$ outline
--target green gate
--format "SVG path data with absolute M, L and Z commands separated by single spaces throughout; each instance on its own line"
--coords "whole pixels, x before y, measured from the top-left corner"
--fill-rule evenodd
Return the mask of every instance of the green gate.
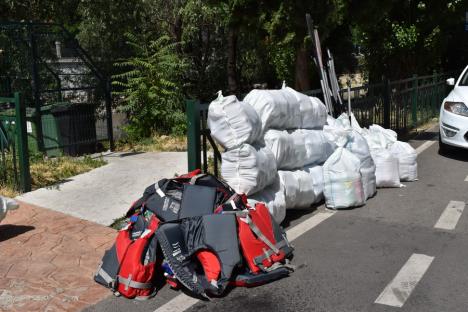
M 27 137 L 26 112 L 25 106 L 22 102 L 19 93 L 15 93 L 13 97 L 0 97 L 0 108 L 7 109 L 14 108 L 15 113 L 14 117 L 6 122 L 0 124 L 0 185 L 12 186 L 19 191 L 27 192 L 31 190 L 31 181 L 29 165 L 29 159 Z

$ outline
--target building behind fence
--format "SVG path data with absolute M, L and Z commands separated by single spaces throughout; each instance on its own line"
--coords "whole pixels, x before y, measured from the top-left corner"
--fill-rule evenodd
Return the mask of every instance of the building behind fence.
M 17 22 L 0 22 L 0 96 L 11 96 L 13 92 L 21 92 L 23 102 L 26 106 L 28 136 L 36 141 L 29 144 L 30 148 L 49 156 L 68 155 L 72 156 L 99 151 L 103 143 L 113 145 L 111 98 L 111 90 L 109 77 L 101 71 L 74 37 L 62 25 L 47 23 Z M 3 108 L 0 112 L 0 121 L 5 122 L 14 113 Z

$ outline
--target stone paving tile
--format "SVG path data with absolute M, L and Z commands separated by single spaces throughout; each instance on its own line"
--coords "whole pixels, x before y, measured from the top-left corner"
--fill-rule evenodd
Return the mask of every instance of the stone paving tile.
M 108 296 L 111 292 L 93 282 L 92 275 L 101 259 L 105 249 L 111 246 L 115 238 L 116 232 L 109 228 L 60 213 L 21 202 L 20 209 L 10 212 L 0 225 L 0 311 L 79 311 L 89 305 L 94 304 Z

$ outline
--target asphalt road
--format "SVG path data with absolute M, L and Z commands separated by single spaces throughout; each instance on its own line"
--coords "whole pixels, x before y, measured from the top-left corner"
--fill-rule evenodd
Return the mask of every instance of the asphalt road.
M 183 311 L 185 307 L 189 311 L 359 311 L 468 311 L 468 212 L 463 209 L 468 200 L 468 151 L 460 151 L 443 156 L 438 154 L 438 144 L 427 143 L 438 139 L 426 134 L 423 140 L 412 140 L 411 145 L 427 147 L 418 157 L 419 181 L 405 183 L 407 187 L 398 189 L 380 189 L 375 197 L 369 200 L 365 206 L 357 209 L 339 211 L 298 237 L 294 242 L 296 249 L 293 262 L 298 268 L 290 277 L 273 283 L 252 289 L 238 288 L 232 290 L 225 297 L 207 301 L 197 301 L 164 287 L 154 299 L 143 302 L 110 297 L 85 311 Z M 285 226 L 289 229 L 311 218 L 326 213 L 322 205 L 313 212 L 291 214 Z

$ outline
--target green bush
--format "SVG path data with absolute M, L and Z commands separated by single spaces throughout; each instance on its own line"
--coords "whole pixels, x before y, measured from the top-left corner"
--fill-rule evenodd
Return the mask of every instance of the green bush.
M 123 72 L 113 76 L 113 84 L 117 90 L 115 94 L 120 100 L 119 109 L 127 113 L 129 117 L 129 125 L 125 128 L 130 140 L 136 140 L 150 136 L 154 133 L 165 134 L 185 134 L 186 127 L 183 106 L 184 97 L 182 91 L 182 74 L 186 68 L 186 64 L 176 51 L 177 43 L 171 43 L 169 37 L 163 36 L 156 40 L 147 40 L 142 36 L 138 36 L 131 34 L 126 34 L 128 45 L 134 49 L 135 55 L 114 65 Z

